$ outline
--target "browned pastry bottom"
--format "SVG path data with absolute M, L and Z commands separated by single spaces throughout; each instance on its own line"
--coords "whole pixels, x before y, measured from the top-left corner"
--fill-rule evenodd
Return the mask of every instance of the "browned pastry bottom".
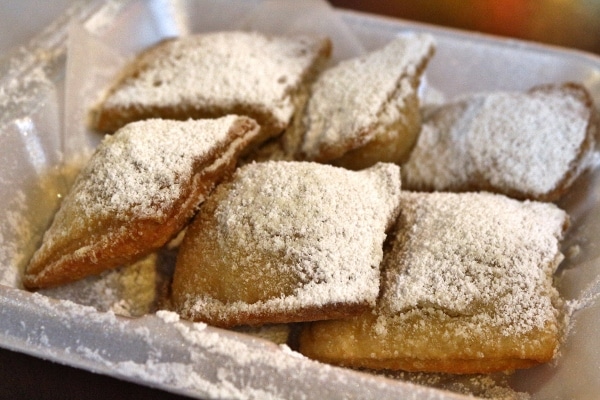
M 557 327 L 549 324 L 545 330 L 536 329 L 522 335 L 505 335 L 502 328 L 472 324 L 469 317 L 454 317 L 442 314 L 427 315 L 426 311 L 379 321 L 370 311 L 360 316 L 343 320 L 314 322 L 307 325 L 302 331 L 300 338 L 300 352 L 308 357 L 325 362 L 344 366 L 394 370 L 440 372 L 459 374 L 486 373 L 527 368 L 552 360 L 558 345 Z M 385 329 L 380 328 L 385 323 Z

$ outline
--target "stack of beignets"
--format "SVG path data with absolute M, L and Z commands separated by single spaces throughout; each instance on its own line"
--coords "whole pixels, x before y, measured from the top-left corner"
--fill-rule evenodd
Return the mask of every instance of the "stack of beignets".
M 37 250 L 26 269 L 23 282 L 27 288 L 40 288 L 68 282 L 134 261 L 162 246 L 181 230 L 193 215 L 199 205 L 218 182 L 235 167 L 236 158 L 258 134 L 259 128 L 255 121 L 245 117 L 229 116 L 218 119 L 179 121 L 154 119 L 128 124 L 113 135 L 105 138 L 75 182 L 73 187 L 62 203 L 51 225 L 44 235 L 41 247 Z
M 304 36 L 268 36 L 254 32 L 231 31 L 197 34 L 164 41 L 143 52 L 130 63 L 91 114 L 91 127 L 101 131 L 113 131 L 130 122 L 148 118 L 163 118 L 183 120 L 190 118 L 214 118 L 230 114 L 245 115 L 255 119 L 261 127 L 261 134 L 257 142 L 279 134 L 287 127 L 297 109 L 301 107 L 306 97 L 309 84 L 328 60 L 331 52 L 331 44 L 328 38 Z
M 568 223 L 567 214 L 551 203 L 523 202 L 488 193 L 403 193 L 401 197 L 400 214 L 391 247 L 386 253 L 383 263 L 382 291 L 376 308 L 360 316 L 347 319 L 312 323 L 303 330 L 300 339 L 300 351 L 309 357 L 341 365 L 365 368 L 456 373 L 482 373 L 528 367 L 548 361 L 553 357 L 559 342 L 559 296 L 553 285 L 553 273 L 562 259 L 559 242 Z
M 406 163 L 402 165 L 402 172 L 404 187 L 411 190 L 462 191 L 485 190 L 505 194 L 515 198 L 551 201 L 557 200 L 588 165 L 587 161 L 593 150 L 597 126 L 594 106 L 588 91 L 580 84 L 567 84 L 538 86 L 526 92 L 495 92 L 475 94 L 441 106 L 429 111 L 415 147 Z
M 319 75 L 332 50 L 328 38 L 273 37 L 243 32 L 217 32 L 164 41 L 134 58 L 91 115 L 93 128 L 117 133 L 106 137 L 62 204 L 25 272 L 24 285 L 32 289 L 61 284 L 136 260 L 164 245 L 193 219 L 179 248 L 169 301 L 182 318 L 250 331 L 249 326 L 303 321 L 299 351 L 312 358 L 350 367 L 456 373 L 482 373 L 528 367 L 552 359 L 559 341 L 559 298 L 551 278 L 562 257 L 558 245 L 569 222 L 566 213 L 551 204 L 519 199 L 554 200 L 561 196 L 588 164 L 596 133 L 596 114 L 589 94 L 581 84 L 544 85 L 523 93 L 501 92 L 477 94 L 421 111 L 417 88 L 435 48 L 430 35 L 403 35 L 365 56 L 341 62 Z M 400 175 L 404 188 L 440 193 L 400 192 Z M 246 164 L 232 172 L 240 155 Z M 284 337 L 289 328 L 275 330 Z
M 382 249 L 386 231 L 396 216 L 400 189 L 399 167 L 391 164 L 378 164 L 364 171 L 356 172 L 317 163 L 272 161 L 245 165 L 237 170 L 231 181 L 221 184 L 202 206 L 198 215 L 188 229 L 179 251 L 172 287 L 172 300 L 177 311 L 186 318 L 225 327 L 243 324 L 256 324 L 316 320 L 353 315 L 373 306 L 379 291 L 379 265 L 383 255 Z

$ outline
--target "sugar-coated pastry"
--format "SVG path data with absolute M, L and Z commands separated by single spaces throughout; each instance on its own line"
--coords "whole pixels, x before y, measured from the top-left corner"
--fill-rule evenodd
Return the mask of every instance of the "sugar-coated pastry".
M 382 248 L 387 229 L 396 217 L 400 191 L 399 166 L 381 163 L 363 171 L 357 172 L 327 165 L 307 162 L 268 162 L 248 164 L 238 169 L 231 180 L 221 184 L 205 202 L 187 231 L 179 251 L 172 286 L 172 298 L 175 309 L 185 318 L 223 327 L 324 319 L 356 314 L 373 306 L 379 291 L 379 267 L 383 254 Z
M 384 47 L 359 58 L 344 61 L 320 74 L 314 85 L 301 122 L 300 134 L 295 132 L 287 133 L 298 136 L 299 157 L 308 160 L 330 163 L 352 169 L 361 169 L 379 162 L 402 162 L 415 143 L 421 124 L 417 91 L 422 73 L 434 51 L 434 42 L 431 36 L 422 34 L 398 37 Z
M 400 214 L 391 244 L 386 250 L 382 267 L 382 290 L 376 308 L 357 317 L 308 324 L 300 336 L 300 351 L 307 356 L 327 362 L 348 366 L 381 369 L 457 373 L 483 373 L 529 367 L 552 359 L 559 343 L 560 331 L 559 315 L 561 300 L 553 284 L 553 273 L 562 259 L 559 243 L 568 224 L 568 215 L 551 203 L 523 202 L 500 195 L 487 193 L 420 193 L 402 192 Z
M 114 131 L 129 122 L 149 118 L 163 118 L 184 120 L 190 118 L 213 118 L 231 114 L 245 115 L 257 120 L 262 130 L 259 141 L 281 133 L 290 122 L 292 117 L 305 98 L 308 84 L 329 59 L 331 48 L 330 39 L 305 36 L 266 36 L 255 32 L 227 31 L 192 35 L 164 41 L 145 51 L 132 60 L 103 99 L 91 113 L 91 126 L 101 131 Z
M 441 106 L 429 112 L 423 123 L 423 128 L 415 147 L 402 169 L 403 183 L 406 189 L 432 191 L 463 191 L 484 190 L 505 194 L 515 198 L 553 201 L 559 198 L 588 165 L 588 160 L 594 146 L 597 124 L 594 107 L 590 96 L 585 88 L 578 84 L 569 84 L 538 86 L 526 92 L 495 92 L 475 94 Z
M 51 286 L 76 280 L 123 264 L 127 264 L 160 247 L 177 234 L 193 215 L 199 205 L 218 182 L 234 168 L 237 157 L 258 134 L 259 128 L 255 121 L 246 117 L 228 116 L 219 119 L 178 121 L 154 119 L 128 124 L 113 135 L 105 138 L 78 177 L 73 187 L 62 203 L 43 239 L 41 246 L 33 256 L 25 272 L 23 280 L 24 286 L 31 289 Z

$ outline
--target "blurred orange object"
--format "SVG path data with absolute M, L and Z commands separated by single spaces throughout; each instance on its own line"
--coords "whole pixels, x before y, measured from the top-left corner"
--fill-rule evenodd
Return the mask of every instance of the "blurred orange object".
M 409 20 L 514 38 L 573 48 L 600 54 L 600 1 L 596 0 L 421 0 L 417 1 L 406 0 L 371 1 L 355 0 L 329 0 L 332 5 L 336 7 L 371 13 Z

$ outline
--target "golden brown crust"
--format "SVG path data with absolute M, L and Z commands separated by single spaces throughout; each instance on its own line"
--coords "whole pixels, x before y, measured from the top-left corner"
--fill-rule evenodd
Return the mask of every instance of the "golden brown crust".
M 551 360 L 558 345 L 556 325 L 549 325 L 543 330 L 537 329 L 523 335 L 503 335 L 502 328 L 489 326 L 484 333 L 480 328 L 469 330 L 470 317 L 457 316 L 420 314 L 410 318 L 389 318 L 384 330 L 378 327 L 378 317 L 369 311 L 359 316 L 342 320 L 313 322 L 305 325 L 300 336 L 300 352 L 308 357 L 333 364 L 349 367 L 396 370 L 452 373 L 456 374 L 487 373 L 512 370 L 531 367 Z
M 93 124 L 96 130 L 106 132 L 113 132 L 130 122 L 154 118 L 159 118 L 184 121 L 188 119 L 203 119 L 218 118 L 228 114 L 244 115 L 256 120 L 258 124 L 262 127 L 264 136 L 272 136 L 284 129 L 285 125 L 277 121 L 273 121 L 272 115 L 262 110 L 248 108 L 240 105 L 226 109 L 199 109 L 191 107 L 153 106 L 149 106 L 142 108 L 136 105 L 105 107 L 101 109 L 95 117 L 95 121 Z
M 358 137 L 367 136 L 372 138 L 362 146 L 359 139 L 349 142 L 349 150 L 340 157 L 330 162 L 334 165 L 354 170 L 359 170 L 372 165 L 377 162 L 388 162 L 400 164 L 405 161 L 416 142 L 421 128 L 420 103 L 416 92 L 404 98 L 404 108 L 401 110 L 403 117 L 385 125 L 379 125 L 371 128 L 375 133 L 367 133 Z
M 242 326 L 259 326 L 267 324 L 292 323 L 309 321 L 336 320 L 367 312 L 371 309 L 371 305 L 366 302 L 362 303 L 345 303 L 329 304 L 322 306 L 307 306 L 297 310 L 273 311 L 251 311 L 241 310 L 233 314 L 229 313 L 225 315 L 201 316 L 186 308 L 178 309 L 178 313 L 184 318 L 192 321 L 205 322 L 213 326 L 224 328 L 230 328 Z

